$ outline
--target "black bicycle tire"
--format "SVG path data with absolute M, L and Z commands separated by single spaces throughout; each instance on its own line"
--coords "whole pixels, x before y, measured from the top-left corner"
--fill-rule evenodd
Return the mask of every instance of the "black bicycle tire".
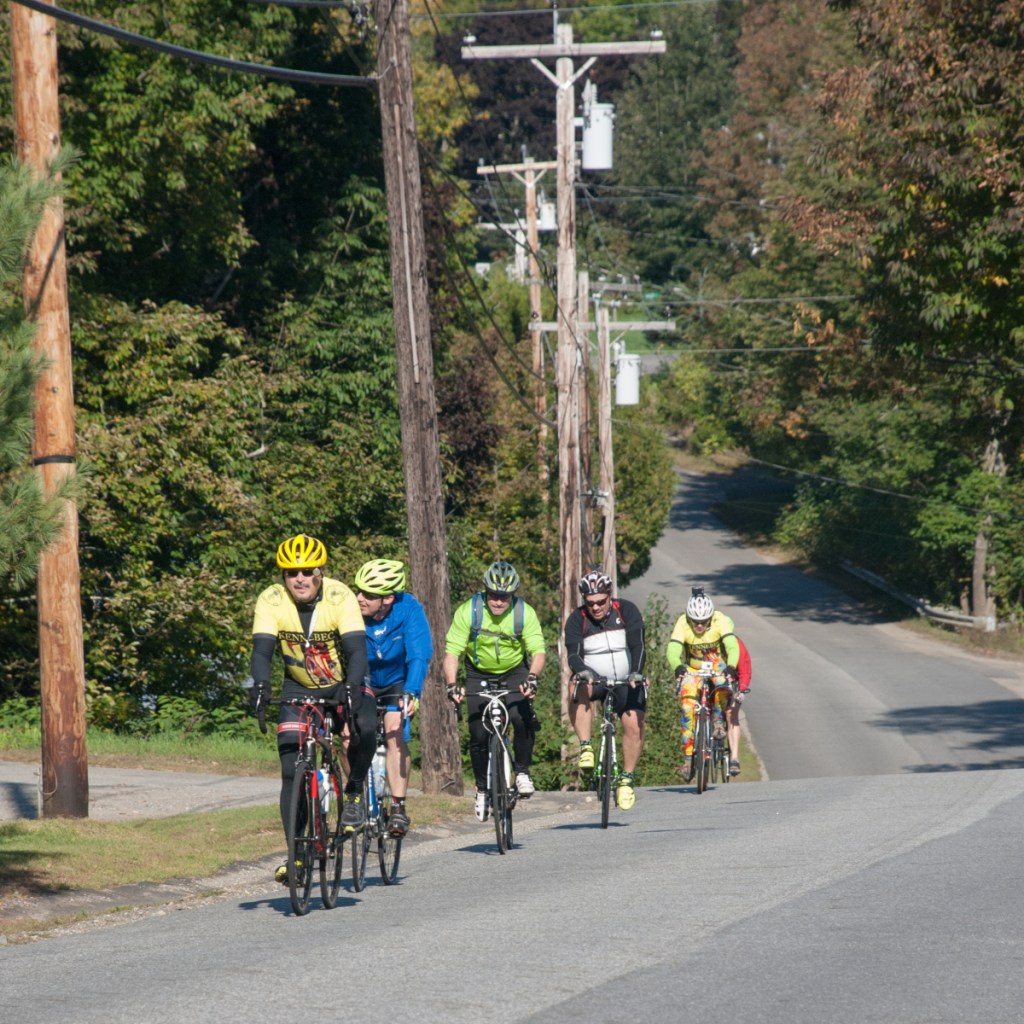
M 707 789 L 708 760 L 705 755 L 707 739 L 706 721 L 699 711 L 696 717 L 693 755 L 694 779 L 698 794 L 702 794 Z
M 315 812 L 310 806 L 310 779 L 313 767 L 303 759 L 297 764 L 290 795 L 288 839 L 288 872 L 289 892 L 293 910 L 298 917 L 308 913 L 313 875 Z M 300 835 L 298 826 L 300 811 L 305 808 L 305 818 Z
M 504 768 L 504 750 L 500 739 L 497 734 L 492 734 L 490 741 L 490 776 L 491 790 L 490 794 L 491 812 L 494 824 L 497 846 L 500 854 L 504 855 L 511 847 L 506 835 L 508 791 Z
M 614 753 L 614 725 L 609 729 L 607 721 L 602 723 L 603 741 L 602 761 L 601 770 L 602 778 L 601 801 L 601 828 L 606 829 L 609 824 L 612 789 L 614 785 L 615 758 Z
M 402 844 L 402 837 L 389 834 L 389 824 L 393 806 L 390 786 L 386 777 L 383 779 L 382 791 L 379 797 L 379 816 L 380 830 L 378 836 L 378 860 L 382 879 L 385 885 L 396 884 Z
M 359 892 L 365 888 L 366 876 L 366 865 L 368 857 L 370 842 L 370 824 L 367 817 L 362 826 L 351 835 L 352 857 L 352 879 L 354 891 Z M 363 783 L 362 798 L 363 806 L 367 812 L 369 807 L 368 790 L 369 781 L 367 777 Z
M 325 908 L 332 909 L 336 907 L 343 868 L 343 834 L 340 821 L 341 809 L 341 796 L 343 785 L 336 761 L 325 759 L 323 765 L 327 770 L 330 789 L 327 812 L 323 810 L 321 801 L 320 819 L 322 824 L 321 834 L 323 847 L 319 862 L 321 895 Z

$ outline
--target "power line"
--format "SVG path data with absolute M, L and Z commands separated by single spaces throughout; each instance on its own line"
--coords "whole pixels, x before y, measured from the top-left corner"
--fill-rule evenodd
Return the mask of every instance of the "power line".
M 377 78 L 305 71 L 236 60 L 169 44 L 85 17 L 39 0 L 12 0 L 17 4 L 87 30 L 110 36 L 121 41 L 197 63 L 209 65 L 232 71 L 255 74 L 265 77 L 309 84 L 317 84 L 352 87 L 357 86 L 375 86 Z

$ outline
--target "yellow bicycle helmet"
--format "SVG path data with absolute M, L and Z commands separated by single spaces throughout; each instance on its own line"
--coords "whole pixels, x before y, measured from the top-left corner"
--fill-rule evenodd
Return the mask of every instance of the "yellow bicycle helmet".
M 325 546 L 319 539 L 303 534 L 299 534 L 282 542 L 277 550 L 276 559 L 277 565 L 282 569 L 311 569 L 323 566 L 327 560 L 327 552 Z
M 358 570 L 354 578 L 355 588 L 363 593 L 384 596 L 404 590 L 406 581 L 404 565 L 400 560 L 376 559 L 367 562 Z

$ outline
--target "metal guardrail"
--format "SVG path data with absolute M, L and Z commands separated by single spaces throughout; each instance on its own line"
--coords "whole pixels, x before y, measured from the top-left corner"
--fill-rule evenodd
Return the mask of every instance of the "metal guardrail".
M 976 616 L 968 615 L 957 610 L 932 606 L 920 599 L 899 590 L 878 575 L 844 560 L 841 564 L 842 569 L 913 608 L 919 616 L 946 625 L 959 625 L 991 632 L 995 632 L 997 624 L 995 616 Z

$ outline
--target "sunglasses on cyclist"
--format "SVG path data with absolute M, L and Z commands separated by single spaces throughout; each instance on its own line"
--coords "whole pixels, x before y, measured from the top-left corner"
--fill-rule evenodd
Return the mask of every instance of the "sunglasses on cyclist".
M 603 597 L 589 600 L 585 600 L 585 603 L 588 608 L 594 608 L 594 609 L 603 607 L 608 604 L 609 598 L 606 596 Z
M 690 620 L 691 624 L 694 628 L 707 628 L 710 624 L 711 619 L 701 619 L 699 620 Z
M 507 602 L 511 601 L 511 595 L 507 594 L 501 594 L 489 591 L 486 591 L 486 598 L 487 600 Z
M 285 578 L 294 579 L 300 576 L 307 578 L 315 577 L 318 573 L 318 569 L 289 569 L 284 571 Z
M 376 594 L 362 590 L 356 590 L 356 596 L 368 601 L 383 600 L 386 595 Z

